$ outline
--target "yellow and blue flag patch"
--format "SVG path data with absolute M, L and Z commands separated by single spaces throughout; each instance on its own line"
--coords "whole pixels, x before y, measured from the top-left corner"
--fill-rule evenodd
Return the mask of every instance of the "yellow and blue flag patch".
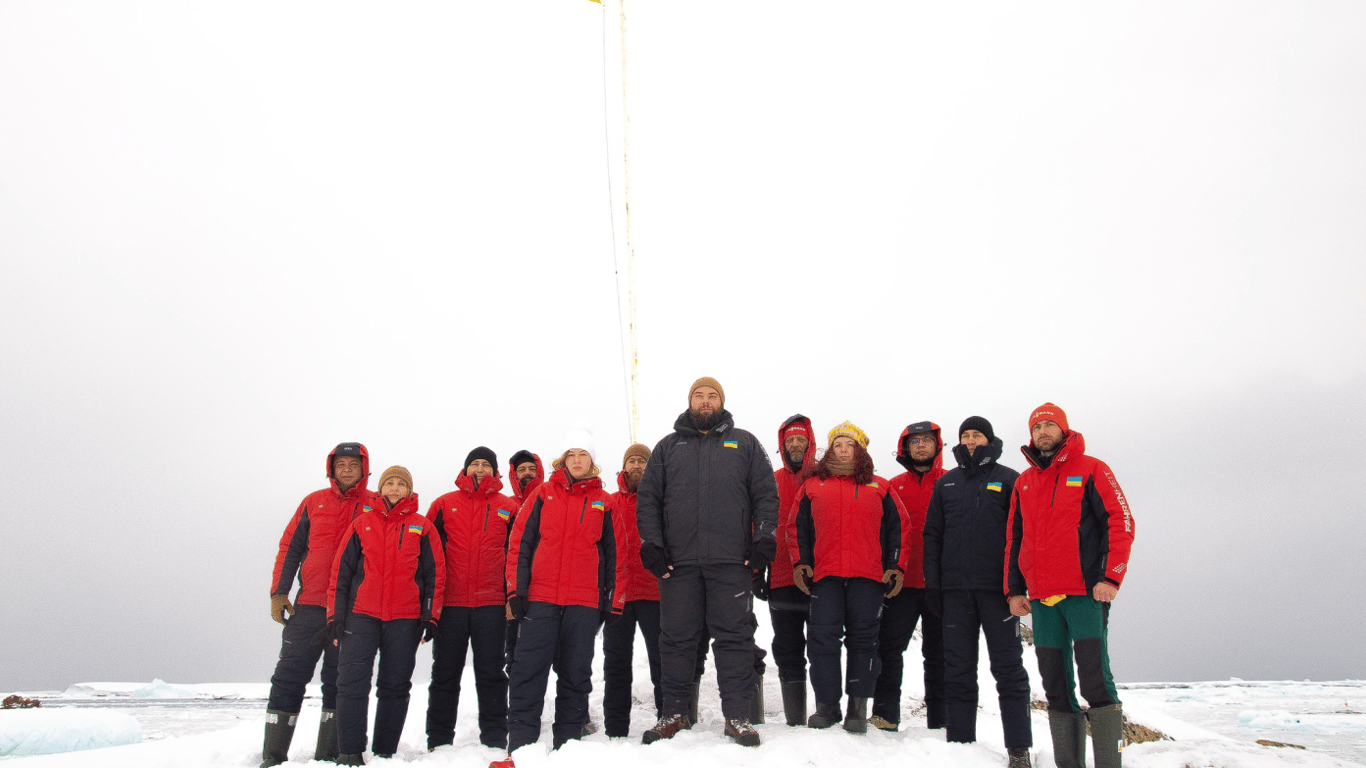
M 372 511 L 372 507 L 368 506 L 363 506 L 362 509 L 363 512 L 368 512 Z
M 868 483 L 867 484 L 868 487 L 876 488 L 880 487 L 879 483 L 875 481 L 872 481 Z
M 420 525 L 411 525 L 407 527 L 407 532 L 413 534 L 421 534 L 424 528 Z
M 1081 487 L 1083 484 L 1083 477 L 1080 476 L 1066 477 L 1066 487 Z
M 723 447 L 728 448 L 734 449 L 738 449 L 738 441 L 728 440 L 723 442 Z
M 1001 482 L 989 482 L 986 486 L 986 490 L 997 492 L 1002 492 L 1003 486 Z
M 502 520 L 507 521 L 510 519 L 510 512 L 506 510 L 500 509 L 497 512 L 497 516 L 501 518 Z
M 601 501 L 593 501 L 590 507 L 597 511 L 601 511 L 605 510 L 605 503 Z

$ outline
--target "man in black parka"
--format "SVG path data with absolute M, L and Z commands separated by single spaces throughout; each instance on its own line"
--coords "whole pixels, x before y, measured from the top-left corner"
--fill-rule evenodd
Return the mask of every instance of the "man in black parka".
M 658 723 L 643 735 L 644 744 L 670 737 L 693 724 L 687 714 L 699 642 L 705 628 L 712 637 L 726 735 L 741 745 L 757 746 L 760 738 L 749 722 L 750 701 L 755 685 L 751 574 L 771 562 L 775 552 L 775 532 L 778 516 L 778 495 L 771 464 L 761 443 L 750 433 L 735 427 L 730 413 L 724 409 L 724 392 L 717 380 L 704 376 L 689 388 L 689 408 L 675 421 L 674 432 L 657 443 L 639 485 L 637 518 L 643 565 L 660 578 L 663 711 Z
M 952 450 L 959 466 L 938 479 L 928 508 L 924 533 L 924 567 L 927 592 L 941 594 L 947 710 L 947 740 L 951 742 L 976 742 L 977 684 L 979 630 L 985 637 L 997 690 L 1010 768 L 1028 768 L 1032 739 L 1029 710 L 1029 680 L 1023 664 L 1017 617 L 1013 616 L 1003 590 L 1006 532 L 1010 501 L 1018 472 L 998 463 L 1003 447 L 987 419 L 973 415 L 960 426 L 960 443 Z

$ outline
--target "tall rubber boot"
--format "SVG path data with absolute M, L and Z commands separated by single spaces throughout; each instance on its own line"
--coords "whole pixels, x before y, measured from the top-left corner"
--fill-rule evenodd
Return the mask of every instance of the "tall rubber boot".
M 694 680 L 691 686 L 688 713 L 688 718 L 690 723 L 695 724 L 698 722 L 701 680 Z
M 751 697 L 748 722 L 752 724 L 765 724 L 765 705 L 763 683 L 763 673 L 757 675 L 757 682 Z
M 807 686 L 805 680 L 781 682 L 781 689 L 785 718 L 787 726 L 805 726 L 807 718 Z
M 271 768 L 282 764 L 288 760 L 288 752 L 297 722 L 298 713 L 291 713 L 268 709 L 265 727 L 261 768 Z
M 1054 760 L 1057 768 L 1086 768 L 1085 746 L 1086 742 L 1085 714 L 1081 712 L 1060 712 L 1049 710 L 1048 715 L 1054 751 Z
M 315 751 L 314 760 L 337 762 L 339 755 L 337 726 L 335 709 L 322 709 L 319 728 L 317 745 Z
M 842 727 L 848 732 L 860 734 L 866 733 L 867 727 L 868 698 L 849 696 L 847 714 Z
M 1113 704 L 1108 706 L 1090 709 L 1087 716 L 1090 726 L 1094 758 L 1096 768 L 1122 768 L 1120 748 L 1123 735 L 1122 731 L 1123 719 L 1121 704 Z

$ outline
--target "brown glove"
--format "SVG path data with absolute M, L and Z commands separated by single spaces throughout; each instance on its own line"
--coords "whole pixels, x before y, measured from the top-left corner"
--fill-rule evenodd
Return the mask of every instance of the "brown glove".
M 904 575 L 898 570 L 890 569 L 885 571 L 881 582 L 886 586 L 885 593 L 887 597 L 894 597 L 898 595 L 901 590 L 904 583 Z
M 284 617 L 283 612 L 287 611 L 290 616 L 294 615 L 295 609 L 289 600 L 287 595 L 271 595 L 271 616 L 273 620 L 283 625 L 287 623 L 288 619 Z
M 807 582 L 813 575 L 813 569 L 807 565 L 798 565 L 793 572 L 793 579 L 796 586 L 805 594 L 810 594 L 810 587 Z

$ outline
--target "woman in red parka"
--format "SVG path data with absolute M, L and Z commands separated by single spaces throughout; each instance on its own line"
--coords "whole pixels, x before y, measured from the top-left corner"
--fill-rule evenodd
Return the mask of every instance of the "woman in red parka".
M 828 449 L 818 464 L 806 473 L 797 501 L 794 583 L 812 596 L 808 633 L 810 677 L 816 700 L 816 712 L 808 719 L 808 727 L 827 728 L 840 721 L 840 648 L 841 636 L 848 655 L 846 689 L 850 702 L 843 728 L 854 733 L 866 732 L 868 699 L 873 695 L 881 665 L 877 653 L 880 611 L 884 595 L 896 595 L 905 579 L 898 566 L 903 512 L 888 482 L 873 474 L 873 462 L 866 450 L 867 435 L 847 420 L 830 431 Z
M 379 483 L 382 506 L 355 518 L 336 555 L 328 595 L 329 622 L 326 631 L 339 646 L 337 710 L 339 765 L 363 765 L 371 681 L 378 652 L 377 701 L 372 753 L 377 757 L 391 757 L 396 752 L 407 712 L 417 648 L 424 639 L 431 639 L 440 614 L 445 574 L 444 553 L 428 519 L 418 512 L 418 496 L 413 492 L 410 472 L 396 465 L 385 470 Z
M 553 741 L 555 748 L 580 737 L 587 719 L 595 635 L 606 617 L 623 611 L 623 597 L 615 592 L 619 574 L 613 517 L 613 499 L 603 488 L 595 462 L 592 434 L 578 429 L 565 437 L 566 451 L 552 463 L 553 472 L 526 501 L 514 524 L 507 560 L 508 618 L 519 620 L 516 653 L 511 666 L 508 719 L 509 752 L 538 741 L 548 675 L 553 662 L 558 676 Z

